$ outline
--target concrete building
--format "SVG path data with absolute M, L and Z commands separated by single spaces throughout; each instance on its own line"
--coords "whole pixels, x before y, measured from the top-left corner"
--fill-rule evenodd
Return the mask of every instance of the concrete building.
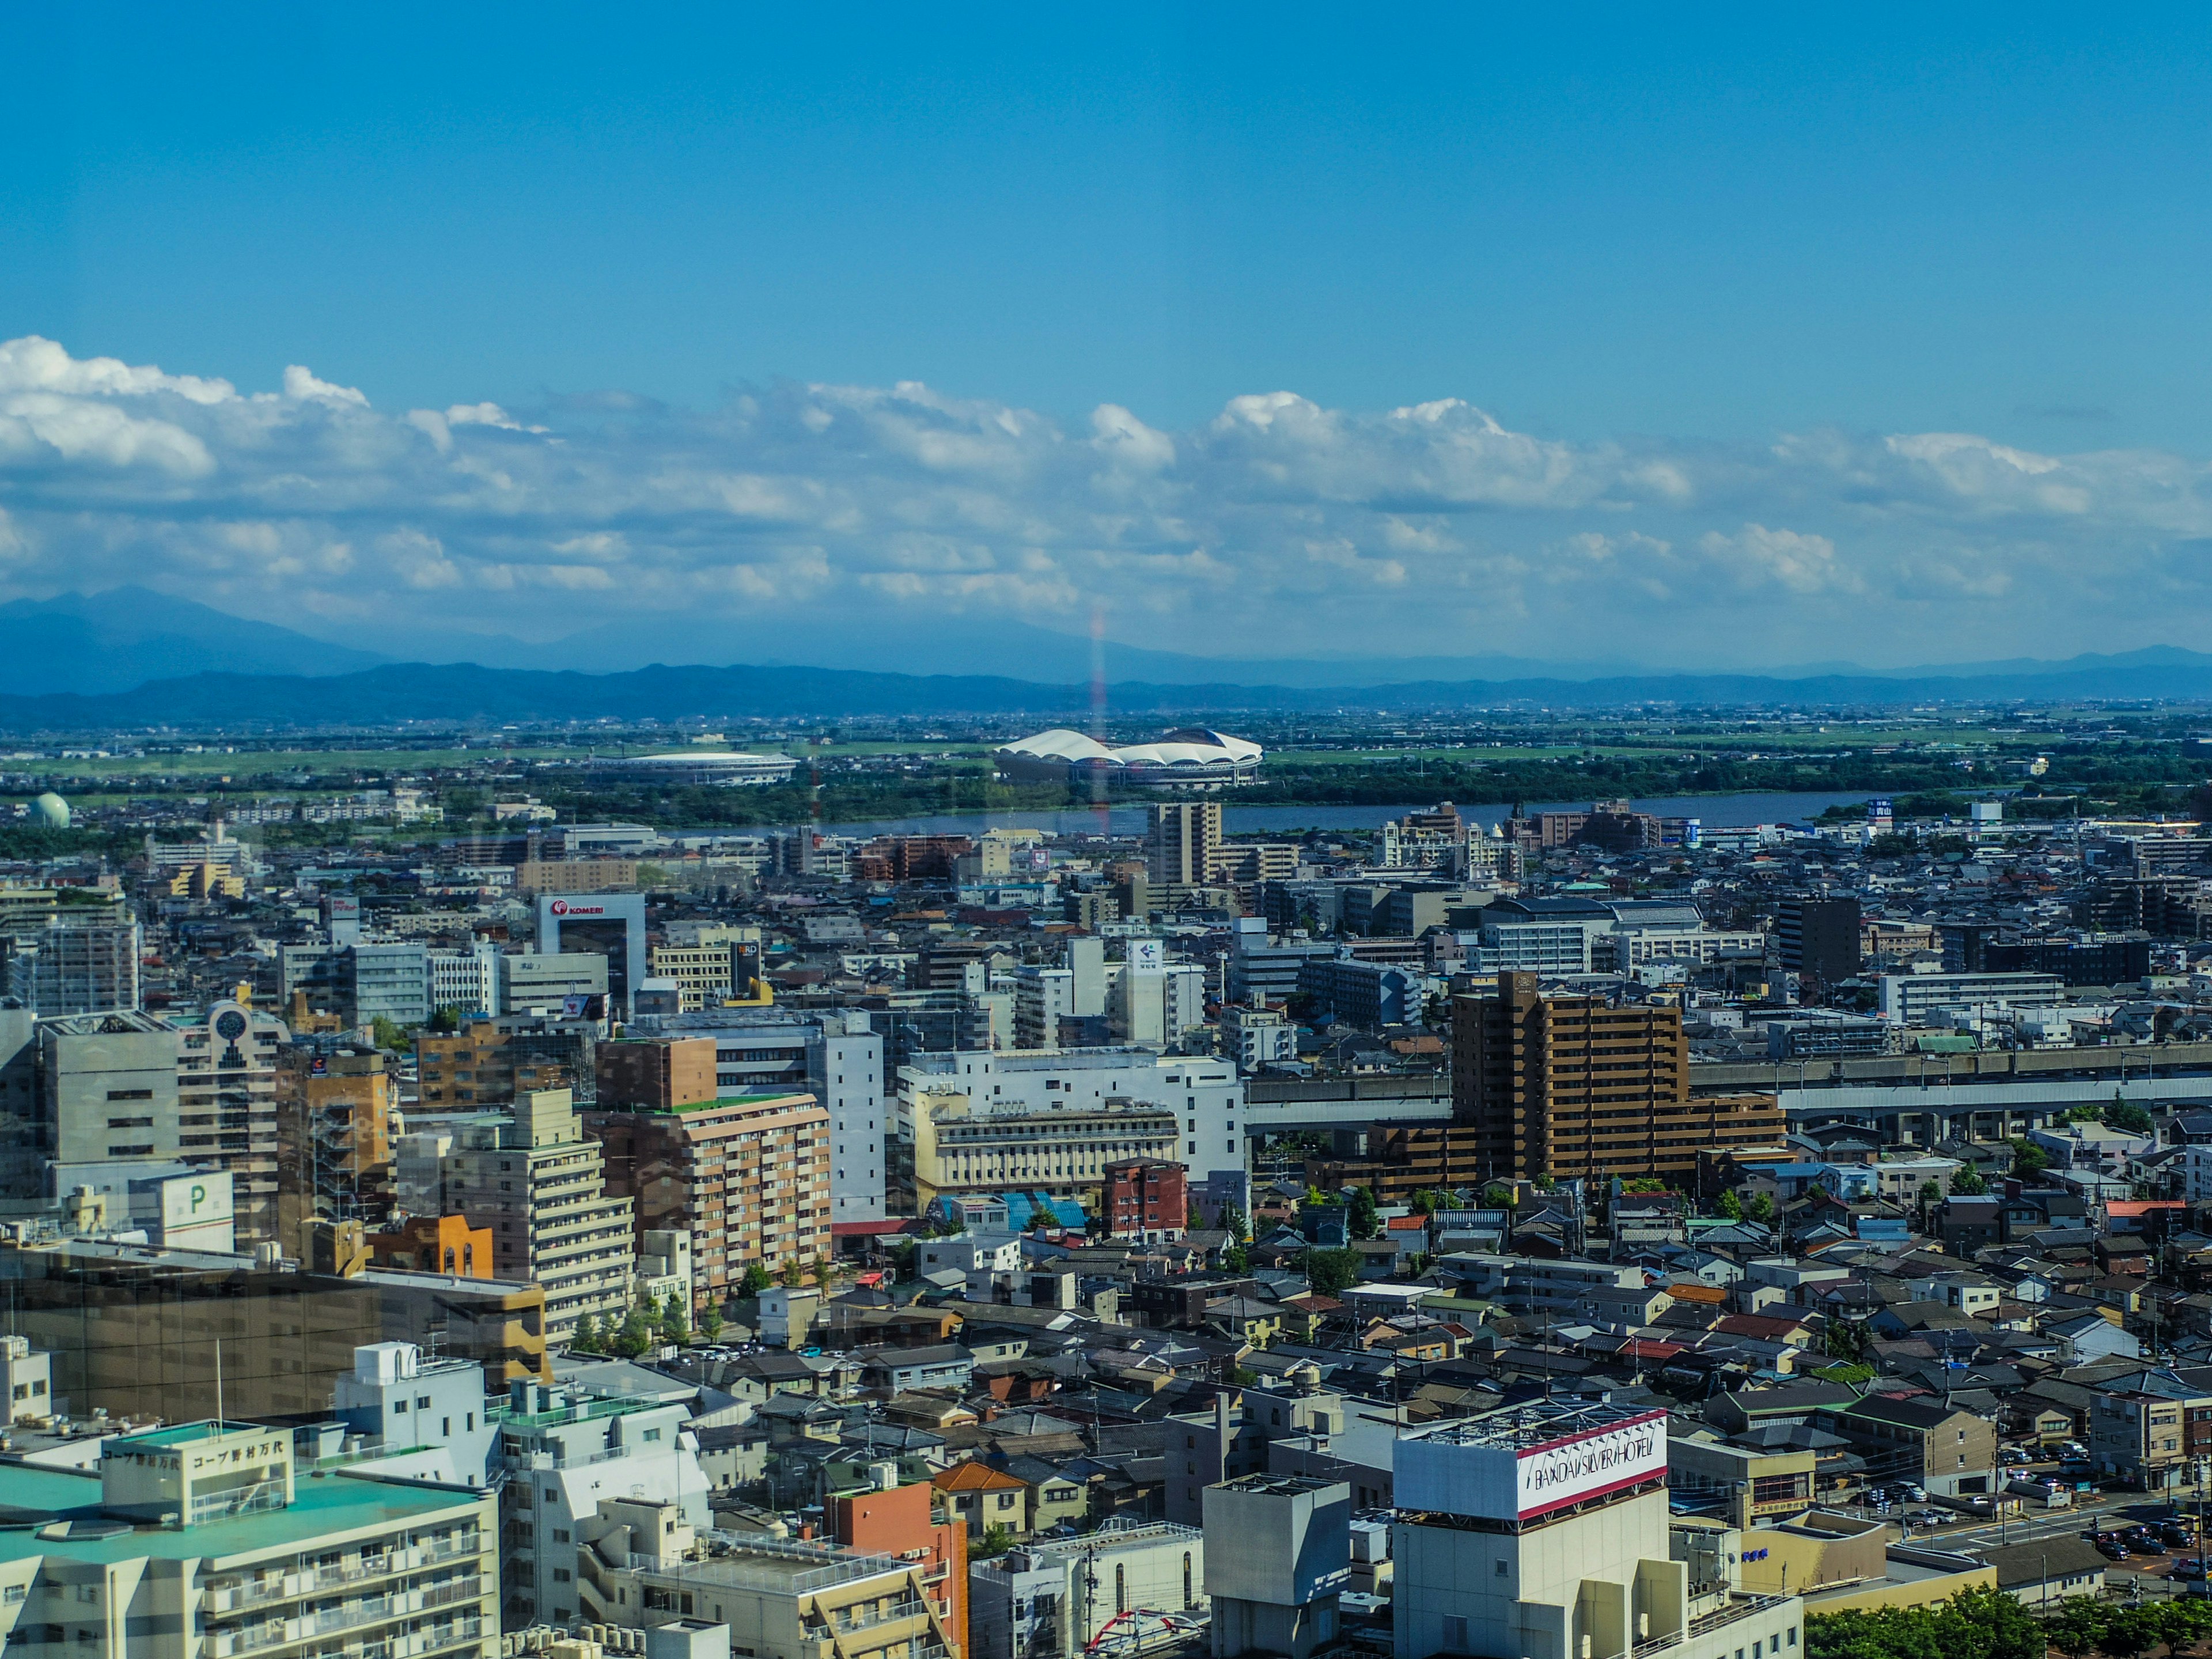
M 597 1618 L 659 1634 L 687 1621 L 726 1627 L 732 1652 L 775 1659 L 796 1659 L 826 1650 L 843 1659 L 959 1659 L 952 1638 L 927 1591 L 921 1564 L 890 1555 L 850 1553 L 811 1544 L 754 1538 L 708 1556 L 684 1540 L 684 1550 L 657 1554 L 638 1549 L 633 1534 L 628 1570 L 604 1574 L 606 1607 Z
M 1110 1097 L 1096 1103 L 1074 1102 L 1040 1110 L 988 1104 L 948 1084 L 933 1092 L 918 1092 L 912 1097 L 911 1179 L 916 1209 L 925 1208 L 941 1195 L 1042 1189 L 1055 1198 L 1073 1198 L 1094 1213 L 1100 1203 L 1109 1164 L 1127 1158 L 1176 1158 L 1180 1144 L 1177 1119 L 1168 1108 Z
M 562 1012 L 577 1001 L 607 996 L 610 991 L 610 959 L 592 952 L 542 953 L 525 952 L 502 956 L 499 960 L 500 986 L 498 1012 L 503 1014 L 526 1014 L 534 1012 Z
M 1222 807 L 1217 801 L 1182 801 L 1150 805 L 1145 848 L 1147 882 L 1153 886 L 1203 886 L 1222 846 Z
M 50 1016 L 137 1009 L 142 1005 L 141 963 L 144 952 L 143 928 L 137 921 L 110 925 L 57 923 L 40 931 L 32 949 L 9 962 L 10 990 L 40 1015 Z
M 345 1006 L 351 1024 L 365 1026 L 381 1018 L 406 1030 L 426 1024 L 435 1006 L 432 1000 L 430 959 L 428 949 L 418 943 L 363 943 L 354 945 L 345 953 Z
M 1224 1051 L 1234 1060 L 1240 1073 L 1248 1075 L 1268 1065 L 1296 1059 L 1297 1025 L 1282 1009 L 1232 1006 L 1224 1010 L 1219 1022 Z
M 1666 1490 L 1667 1435 L 1663 1410 L 1543 1402 L 1516 1407 L 1405 1437 L 1394 1448 L 1397 1522 L 1393 1529 L 1393 1632 L 1395 1659 L 1427 1659 L 1434 1654 L 1510 1654 L 1533 1659 L 1576 1659 L 1583 1655 L 1680 1656 L 1681 1659 L 1729 1659 L 1739 1645 L 1767 1659 L 1802 1650 L 1802 1604 L 1794 1596 L 1744 1595 L 1734 1550 L 1700 1559 L 1691 1535 L 1670 1533 Z
M 429 951 L 427 962 L 429 981 L 428 1000 L 432 1011 L 451 1010 L 463 1018 L 491 1016 L 500 1011 L 500 964 L 502 954 L 497 945 L 484 940 L 462 951 Z
M 620 1110 L 606 1101 L 583 1118 L 586 1133 L 605 1148 L 609 1190 L 632 1200 L 641 1251 L 647 1231 L 664 1229 L 689 1234 L 695 1311 L 733 1295 L 750 1262 L 773 1271 L 830 1255 L 831 1135 L 829 1115 L 810 1094 L 739 1094 Z
M 1356 960 L 1347 955 L 1310 958 L 1302 964 L 1299 979 L 1300 990 L 1347 1027 L 1372 1031 L 1390 1025 L 1416 1022 L 1421 1018 L 1426 979 L 1420 972 L 1383 963 Z
M 618 1603 L 604 1555 L 586 1532 L 607 1507 L 638 1494 L 667 1506 L 670 1527 L 703 1532 L 710 1523 L 709 1488 L 684 1405 L 517 1382 L 496 1417 L 501 1463 L 509 1477 L 501 1494 L 501 1613 L 508 1627 L 578 1620 L 643 1625 L 646 1601 L 637 1595 Z M 624 1540 L 634 1552 L 643 1539 Z
M 1795 895 L 1783 897 L 1778 909 L 1776 930 L 1783 969 L 1830 988 L 1858 974 L 1862 962 L 1863 922 L 1860 902 L 1856 897 Z
M 889 1556 L 915 1563 L 921 1570 L 921 1589 L 945 1631 L 956 1655 L 965 1656 L 969 1649 L 967 1528 L 955 1520 L 940 1518 L 933 1507 L 934 1487 L 927 1480 L 830 1494 L 824 1506 L 831 1537 L 842 1547 L 861 1555 Z
M 1204 1532 L 1212 1547 L 1207 1553 L 1205 1583 L 1211 1607 L 1211 1650 L 1214 1659 L 1242 1659 L 1248 1655 L 1280 1656 L 1282 1659 L 1305 1659 L 1338 1638 L 1338 1598 L 1349 1582 L 1351 1493 L 1348 1484 L 1311 1476 L 1255 1474 L 1206 1488 Z
M 1635 1003 L 1616 1006 L 1595 997 L 1544 997 L 1534 974 L 1502 974 L 1495 995 L 1453 998 L 1453 1182 L 1551 1176 L 1685 1178 L 1695 1171 L 1699 1153 L 1780 1144 L 1786 1128 L 1775 1096 L 1692 1097 L 1679 1008 Z
M 0 1504 L 58 1524 L 9 1532 L 0 1542 L 0 1632 L 9 1651 L 73 1652 L 143 1659 L 191 1659 L 267 1650 L 306 1652 L 350 1644 L 349 1651 L 462 1656 L 495 1653 L 501 1633 L 490 1554 L 499 1529 L 491 1494 L 444 1485 L 391 1483 L 343 1467 L 295 1479 L 289 1431 L 244 1424 L 200 1422 L 112 1438 L 102 1446 L 97 1472 L 16 1462 L 0 1468 Z M 172 1525 L 142 1525 L 169 1515 Z
M 1042 1051 L 1058 1048 L 1062 1020 L 1075 1018 L 1075 974 L 1067 968 L 1030 967 L 1017 969 L 1015 979 L 1015 1038 L 1024 1050 Z
M 498 1279 L 538 1282 L 544 1289 L 545 1340 L 565 1343 L 583 1316 L 618 1322 L 629 1305 L 635 1253 L 634 1209 L 630 1198 L 608 1194 L 603 1146 L 583 1133 L 570 1091 L 536 1091 L 516 1101 L 512 1112 L 474 1118 L 458 1130 L 455 1150 L 444 1160 L 443 1176 L 447 1202 L 474 1227 L 489 1228 L 494 1237 L 494 1269 Z
M 426 1357 L 419 1344 L 385 1341 L 356 1348 L 353 1371 L 338 1378 L 333 1392 L 333 1411 L 352 1433 L 361 1436 L 388 1462 L 392 1455 L 434 1450 L 442 1453 L 458 1484 L 483 1487 L 495 1483 L 499 1433 L 493 1410 L 488 1408 L 483 1366 L 464 1358 Z
M 1194 1636 L 1206 1609 L 1206 1534 L 1196 1528 L 1116 1517 L 1089 1534 L 1060 1542 L 1032 1542 L 970 1567 L 969 1626 L 973 1659 L 1079 1659 L 1109 1630 L 1136 1653 Z
M 1042 1114 L 1068 1104 L 1099 1105 L 1111 1097 L 1159 1105 L 1174 1113 L 1183 1131 L 1176 1156 L 1196 1182 L 1218 1171 L 1242 1173 L 1247 1166 L 1244 1089 L 1232 1063 L 1215 1057 L 1163 1055 L 1138 1046 L 1117 1046 L 1045 1052 L 963 1050 L 919 1054 L 897 1074 L 899 1132 L 912 1145 L 911 1101 L 918 1091 L 966 1093 L 979 1110 L 1012 1107 Z
M 2003 1006 L 2014 1008 L 2062 1006 L 2067 1000 L 2065 982 L 2059 975 L 2023 972 L 1961 973 L 1883 975 L 1879 979 L 1879 1016 L 1892 1024 L 1910 1026 L 1924 1025 L 1936 1009 L 1948 1006 Z
M 1500 1310 L 1514 1316 L 1639 1326 L 1649 1325 L 1669 1303 L 1666 1291 L 1648 1286 L 1641 1267 L 1588 1261 L 1466 1253 L 1447 1255 L 1437 1263 L 1438 1274 L 1458 1286 L 1461 1294 L 1495 1304 Z
M 1474 966 L 1483 972 L 1521 972 L 1553 975 L 1582 975 L 1592 971 L 1594 925 L 1586 921 L 1540 920 L 1518 921 L 1486 918 L 1480 925 Z

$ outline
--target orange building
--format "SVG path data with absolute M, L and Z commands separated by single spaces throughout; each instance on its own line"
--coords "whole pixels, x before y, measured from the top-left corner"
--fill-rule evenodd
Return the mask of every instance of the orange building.
M 934 1509 L 935 1488 L 928 1482 L 917 1482 L 886 1491 L 878 1490 L 831 1497 L 828 1520 L 837 1543 L 857 1551 L 890 1554 L 920 1565 L 926 1592 L 957 1648 L 951 1659 L 963 1659 L 968 1649 L 968 1528 L 959 1519 L 939 1520 Z
M 365 1241 L 374 1267 L 488 1279 L 492 1277 L 494 1238 L 489 1227 L 471 1228 L 463 1215 L 406 1218 L 387 1231 L 368 1236 Z

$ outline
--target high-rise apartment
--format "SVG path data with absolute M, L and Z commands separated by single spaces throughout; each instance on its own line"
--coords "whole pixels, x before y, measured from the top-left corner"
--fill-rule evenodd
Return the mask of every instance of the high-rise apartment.
M 1151 884 L 1189 887 L 1206 884 L 1222 843 L 1222 807 L 1217 801 L 1156 803 L 1149 806 L 1149 824 L 1146 841 L 1146 877 Z
M 636 1250 L 631 1199 L 608 1194 L 604 1152 L 599 1141 L 585 1135 L 569 1090 L 534 1091 L 516 1101 L 511 1115 L 489 1115 L 459 1127 L 457 1148 L 443 1161 L 447 1201 L 474 1227 L 489 1228 L 494 1237 L 494 1273 L 498 1279 L 535 1281 L 545 1290 L 545 1336 L 550 1344 L 567 1340 L 583 1316 L 618 1322 L 628 1309 Z
M 9 1650 L 184 1659 L 257 1650 L 467 1656 L 496 1653 L 501 1642 L 493 1548 L 498 1534 L 496 1501 L 491 1492 L 374 1478 L 374 1464 L 295 1477 L 290 1431 L 252 1424 L 198 1422 L 116 1437 L 102 1445 L 97 1472 L 18 1462 L 0 1470 L 0 1501 L 17 1513 L 63 1517 L 62 1525 L 12 1531 L 0 1551 L 0 1620 Z
M 1831 988 L 1857 974 L 1862 963 L 1862 919 L 1860 902 L 1855 897 L 1824 897 L 1799 895 L 1783 897 L 1778 910 L 1777 932 L 1783 969 Z
M 1459 1179 L 1559 1177 L 1683 1177 L 1695 1171 L 1698 1152 L 1779 1143 L 1785 1131 L 1778 1101 L 1767 1095 L 1692 1098 L 1679 1008 L 1641 1004 L 1612 1006 L 1601 997 L 1542 995 L 1535 974 L 1501 973 L 1496 994 L 1454 997 L 1452 1175 Z
M 701 1307 L 725 1300 L 742 1280 L 747 1263 L 757 1261 L 770 1270 L 827 1255 L 831 1247 L 831 1116 L 809 1093 L 720 1094 L 714 1081 L 712 1038 L 684 1042 L 609 1045 L 602 1053 L 602 1101 L 585 1119 L 586 1129 L 605 1146 L 611 1189 L 635 1198 L 638 1233 L 678 1230 L 690 1237 L 694 1300 Z M 652 1085 L 688 1073 L 679 1061 L 629 1063 L 616 1051 L 632 1048 L 681 1051 L 696 1043 L 708 1049 L 703 1098 L 683 1098 L 689 1091 Z M 635 1075 L 649 1086 L 625 1091 L 622 1080 Z
M 530 1091 L 556 1088 L 587 1089 L 593 1079 L 595 1041 L 592 1024 L 585 1021 L 561 1021 L 521 1016 L 468 1020 L 458 1032 L 445 1036 L 421 1032 L 415 1038 L 420 1101 L 424 1109 L 503 1105 Z

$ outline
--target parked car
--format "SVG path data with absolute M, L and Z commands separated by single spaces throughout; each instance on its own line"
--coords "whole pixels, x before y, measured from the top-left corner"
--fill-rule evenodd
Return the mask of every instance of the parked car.
M 2206 1583 L 2208 1577 L 2206 1566 L 2194 1559 L 2176 1560 L 2166 1576 L 2172 1580 L 2187 1583 Z
M 1905 1483 L 1902 1488 L 1903 1493 L 1913 1502 L 1925 1503 L 1928 1496 L 1926 1492 L 1919 1484 Z
M 2170 1522 L 2154 1528 L 2155 1534 L 2160 1542 L 2171 1550 L 2185 1550 L 2195 1547 L 2197 1538 L 2190 1529 Z
M 2115 1538 L 2106 1537 L 2096 1540 L 2094 1547 L 2108 1559 L 2116 1561 L 2129 1559 L 2130 1553 L 2125 1545 Z
M 1913 1524 L 1925 1528 L 1940 1526 L 1957 1518 L 1949 1513 L 1930 1508 L 1925 1508 L 1912 1511 L 1908 1517 Z

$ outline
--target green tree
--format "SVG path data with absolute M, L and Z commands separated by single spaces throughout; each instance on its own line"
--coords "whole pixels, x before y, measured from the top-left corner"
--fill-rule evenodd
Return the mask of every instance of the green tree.
M 642 1356 L 653 1344 L 653 1330 L 643 1309 L 633 1307 L 628 1313 L 611 1345 L 614 1353 L 622 1358 L 634 1358 Z
M 1948 1191 L 1953 1196 L 1979 1196 L 1988 1194 L 1988 1183 L 1978 1167 L 1971 1163 L 1965 1163 L 1954 1171 L 1948 1181 Z
M 2114 1103 L 2105 1109 L 2103 1121 L 2108 1127 L 2130 1133 L 2145 1134 L 2151 1133 L 2154 1126 L 2152 1118 L 2143 1108 L 2116 1097 Z
M 659 1328 L 662 1337 L 665 1342 L 680 1345 L 689 1340 L 690 1331 L 687 1312 L 678 1294 L 672 1290 L 668 1295 L 660 1313 Z
M 459 1031 L 461 1025 L 460 1010 L 450 1005 L 440 1006 L 433 1015 L 428 1028 L 432 1033 L 450 1034 Z
M 1756 1193 L 1745 1210 L 1746 1219 L 1764 1225 L 1771 1225 L 1776 1218 L 1776 1211 L 1771 1195 L 1764 1192 Z
M 393 1052 L 404 1052 L 412 1047 L 412 1039 L 404 1028 L 385 1016 L 378 1015 L 373 1018 L 371 1029 L 374 1043 L 379 1049 Z
M 1004 1555 L 1012 1548 L 1013 1539 L 1011 1529 L 1003 1523 L 993 1522 L 988 1526 L 981 1539 L 971 1546 L 969 1553 L 970 1559 L 986 1559 Z
M 743 1294 L 749 1297 L 756 1297 L 770 1287 L 772 1281 L 764 1264 L 756 1258 L 746 1264 L 740 1286 Z
M 1426 1217 L 1433 1214 L 1437 1207 L 1437 1195 L 1431 1191 L 1423 1189 L 1413 1194 L 1409 1200 L 1409 1212 L 1418 1216 Z
M 1372 1190 L 1367 1186 L 1353 1188 L 1346 1224 L 1352 1238 L 1361 1241 L 1372 1240 L 1382 1231 L 1382 1225 Z
M 1348 1248 L 1333 1249 L 1309 1249 L 1297 1259 L 1305 1273 L 1310 1288 L 1318 1294 L 1334 1297 L 1357 1282 L 1360 1259 L 1358 1252 Z
M 818 1255 L 812 1262 L 811 1272 L 817 1290 L 826 1297 L 832 1289 L 834 1275 L 834 1264 L 830 1257 Z
M 600 1348 L 600 1338 L 597 1321 L 588 1310 L 580 1316 L 574 1330 L 569 1345 L 571 1351 L 586 1353 L 598 1353 Z
M 1714 1212 L 1717 1216 L 1728 1221 L 1741 1221 L 1744 1218 L 1743 1206 L 1732 1190 L 1723 1190 L 1715 1203 Z
M 2013 1157 L 2011 1173 L 2015 1176 L 2025 1178 L 2041 1173 L 2050 1166 L 2049 1155 L 2040 1147 L 2024 1138 L 2014 1138 L 2010 1142 Z
M 1249 1224 L 1243 1212 L 1233 1204 L 1224 1207 L 1220 1213 L 1219 1228 L 1228 1233 L 1232 1242 L 1240 1243 L 1249 1240 L 1251 1236 Z
M 724 1322 L 719 1298 L 711 1295 L 701 1315 L 698 1328 L 702 1338 L 708 1343 L 718 1341 Z
M 798 1289 L 803 1287 L 805 1279 L 805 1268 L 797 1259 L 793 1258 L 786 1263 L 780 1275 L 781 1285 L 787 1289 Z

